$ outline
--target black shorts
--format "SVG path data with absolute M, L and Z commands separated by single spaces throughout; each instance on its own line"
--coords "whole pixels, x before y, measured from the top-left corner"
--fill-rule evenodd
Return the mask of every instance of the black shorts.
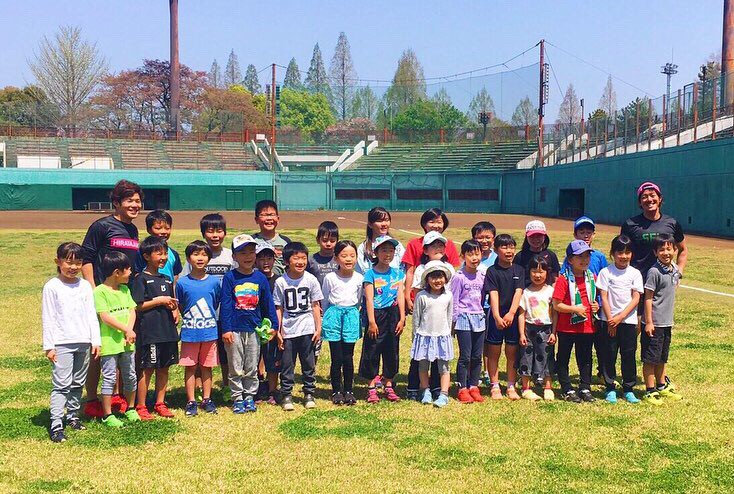
M 648 336 L 644 329 L 641 333 L 641 358 L 644 363 L 653 364 L 662 364 L 667 363 L 668 359 L 671 340 L 672 327 L 656 327 L 652 337 Z
M 283 350 L 278 349 L 278 343 L 275 337 L 271 341 L 261 346 L 261 355 L 264 361 L 266 372 L 271 373 L 275 372 L 276 373 L 280 372 L 282 367 L 282 362 Z
M 178 346 L 178 342 L 164 342 L 160 343 L 156 343 L 140 345 L 136 348 L 135 356 L 137 369 L 152 369 L 167 368 L 178 363 L 179 357 Z

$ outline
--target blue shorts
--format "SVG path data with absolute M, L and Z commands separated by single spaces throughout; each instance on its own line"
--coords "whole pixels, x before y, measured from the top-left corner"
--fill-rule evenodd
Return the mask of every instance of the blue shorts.
M 323 316 L 321 337 L 324 341 L 331 342 L 335 342 L 342 341 L 346 343 L 355 343 L 361 336 L 360 312 L 358 307 L 345 307 L 332 305 L 327 308 Z
M 492 345 L 501 345 L 503 342 L 507 345 L 519 345 L 519 330 L 517 317 L 516 316 L 512 324 L 508 328 L 502 329 L 498 329 L 492 316 L 488 315 L 486 319 L 487 323 L 486 343 Z

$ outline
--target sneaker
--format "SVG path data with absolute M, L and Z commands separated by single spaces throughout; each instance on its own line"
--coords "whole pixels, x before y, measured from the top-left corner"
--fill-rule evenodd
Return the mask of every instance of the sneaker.
M 142 420 L 141 419 L 137 412 L 134 408 L 130 408 L 124 414 L 126 418 L 129 422 L 139 422 Z
M 87 429 L 80 419 L 76 417 L 72 418 L 70 418 L 67 422 L 67 426 L 72 429 L 78 431 L 82 431 Z
M 173 418 L 175 415 L 168 408 L 165 402 L 158 402 L 160 403 L 156 403 L 154 407 L 154 411 L 160 416 L 166 418 Z
M 465 404 L 473 403 L 474 401 L 473 397 L 472 397 L 468 388 L 460 388 L 457 394 L 457 400 L 461 403 L 467 403 Z
M 382 380 L 382 376 L 377 376 L 375 380 L 375 388 L 378 389 L 382 389 L 384 386 Z
M 562 397 L 563 400 L 568 402 L 577 403 L 581 403 L 581 399 L 574 390 L 569 390 L 569 391 L 563 394 Z
M 666 384 L 666 386 L 662 389 L 658 390 L 660 397 L 668 399 L 675 401 L 678 401 L 682 399 L 682 395 L 676 392 L 674 388 L 672 388 L 670 384 Z
M 395 402 L 400 401 L 400 400 L 399 396 L 395 393 L 394 388 L 390 386 L 386 386 L 384 389 L 385 396 L 387 400 L 391 402 Z
M 145 405 L 139 405 L 135 407 L 135 411 L 136 411 L 141 421 L 150 421 L 154 420 L 154 417 L 149 411 Z
M 520 395 L 517 392 L 514 386 L 507 388 L 507 396 L 510 400 L 514 401 L 519 400 L 521 399 Z
M 616 404 L 617 402 L 617 394 L 615 390 L 611 390 L 606 393 L 605 398 L 608 403 L 612 404 Z
M 351 406 L 356 405 L 357 401 L 352 391 L 346 391 L 344 394 L 344 404 L 348 406 Z
M 245 404 L 244 400 L 234 400 L 232 408 L 232 412 L 235 414 L 243 414 L 246 412 L 245 408 Z
M 481 383 L 486 387 L 490 387 L 491 385 L 491 381 L 489 375 L 487 371 L 483 371 L 483 372 L 480 379 Z
M 371 404 L 380 402 L 380 398 L 375 388 L 368 388 L 368 395 L 366 401 Z
M 635 396 L 634 392 L 630 391 L 624 393 L 624 398 L 628 403 L 632 404 L 636 404 L 640 402 L 640 400 Z
M 449 398 L 447 394 L 441 393 L 437 399 L 433 402 L 434 407 L 442 408 L 449 404 Z
M 643 396 L 642 401 L 646 403 L 658 406 L 663 404 L 663 401 L 657 391 L 652 392 L 646 392 Z
M 96 400 L 91 400 L 86 402 L 84 406 L 84 414 L 91 418 L 103 418 L 104 413 L 102 407 L 101 401 L 98 399 L 94 399 Z
M 111 407 L 113 411 L 118 413 L 123 414 L 127 411 L 128 407 L 128 403 L 124 397 L 118 394 L 113 394 L 111 400 Z
M 344 395 L 340 392 L 336 392 L 331 395 L 331 400 L 333 404 L 339 406 L 344 404 Z
M 248 397 L 244 399 L 244 411 L 248 413 L 257 411 L 257 407 L 253 397 L 249 396 Z
M 555 397 L 554 393 L 552 389 L 544 389 L 543 394 L 543 399 L 547 401 L 554 401 Z
M 198 413 L 198 409 L 197 402 L 193 400 L 192 401 L 188 401 L 185 407 L 185 415 L 188 416 L 196 416 Z
M 215 414 L 217 413 L 217 409 L 214 403 L 211 399 L 205 399 L 200 402 L 200 408 L 204 410 L 206 413 Z
M 292 397 L 290 394 L 286 394 L 288 395 L 284 395 L 281 402 L 281 406 L 284 411 L 293 411 L 294 407 Z
M 522 391 L 522 398 L 525 399 L 532 401 L 537 401 L 541 399 L 541 397 L 536 394 L 532 389 L 527 389 Z
M 583 402 L 592 402 L 596 401 L 592 394 L 591 394 L 590 390 L 584 389 L 579 391 L 579 395 Z
M 67 441 L 63 427 L 58 427 L 50 430 L 49 435 L 51 441 L 57 443 L 61 443 Z
M 107 427 L 116 428 L 120 428 L 124 426 L 124 423 L 118 418 L 114 415 L 109 415 L 108 417 L 104 418 L 103 417 L 102 423 Z
M 422 396 L 421 403 L 425 405 L 426 404 L 432 404 L 433 402 L 433 398 L 430 389 L 425 389 Z
M 491 399 L 496 400 L 501 400 L 504 398 L 501 389 L 498 385 L 493 385 L 491 389 L 491 394 L 490 392 Z
M 484 398 L 481 394 L 480 389 L 478 386 L 473 386 L 469 388 L 469 392 L 474 402 L 480 402 L 478 403 L 484 402 Z
M 307 409 L 312 409 L 316 408 L 316 403 L 313 395 L 309 393 L 305 395 L 304 400 L 304 407 Z
M 406 399 L 409 401 L 416 401 L 416 402 L 420 401 L 419 391 L 415 390 L 407 390 L 406 393 Z

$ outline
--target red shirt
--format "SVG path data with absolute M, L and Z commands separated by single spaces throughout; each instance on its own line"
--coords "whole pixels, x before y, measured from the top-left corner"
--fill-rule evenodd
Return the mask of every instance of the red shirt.
M 402 261 L 406 266 L 412 266 L 416 267 L 421 264 L 420 259 L 423 254 L 423 236 L 410 240 L 407 245 L 405 253 L 403 256 Z M 451 240 L 447 240 L 445 253 L 447 258 L 447 262 L 457 268 L 461 262 L 455 245 Z
M 569 333 L 594 334 L 592 310 L 586 291 L 586 286 L 583 275 L 580 277 L 575 277 L 576 283 L 581 296 L 582 303 L 586 308 L 587 319 L 581 323 L 571 324 L 571 313 L 558 313 L 557 332 Z M 576 305 L 571 300 L 568 279 L 562 275 L 557 278 L 554 288 L 554 292 L 552 298 L 568 305 Z

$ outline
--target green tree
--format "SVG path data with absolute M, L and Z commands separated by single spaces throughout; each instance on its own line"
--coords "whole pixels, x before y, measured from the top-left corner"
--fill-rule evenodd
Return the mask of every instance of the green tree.
M 429 100 L 421 100 L 405 107 L 393 120 L 393 131 L 402 135 L 411 135 L 415 138 L 428 140 L 435 139 L 434 133 L 442 129 L 448 133 L 452 133 L 459 128 L 464 126 L 468 123 L 465 115 L 452 105 Z
M 299 68 L 295 58 L 292 58 L 290 61 L 286 70 L 283 87 L 288 89 L 301 90 L 303 89 Z
M 216 59 L 214 59 L 209 72 L 208 76 L 210 85 L 215 88 L 223 88 L 223 80 L 222 76 L 221 69 Z
M 538 110 L 527 96 L 521 100 L 514 111 L 511 119 L 511 123 L 513 126 L 538 125 Z
M 224 86 L 228 87 L 235 84 L 240 84 L 242 81 L 242 76 L 240 66 L 237 56 L 232 49 L 228 58 L 227 64 L 225 68 L 224 79 Z
M 305 137 L 318 142 L 327 128 L 336 122 L 328 100 L 324 94 L 315 94 L 305 91 L 299 91 L 291 89 L 284 89 L 281 93 L 281 121 L 283 126 L 289 126 L 301 130 Z
M 483 87 L 471 100 L 467 116 L 470 121 L 474 124 L 480 125 L 479 118 L 479 112 L 488 112 L 492 114 L 493 121 L 496 115 L 493 99 L 485 87 Z
M 380 102 L 374 92 L 369 86 L 365 86 L 356 90 L 354 96 L 352 103 L 352 113 L 355 118 L 366 118 L 374 121 L 377 117 Z
M 345 120 L 351 111 L 352 101 L 357 75 L 352 62 L 350 46 L 345 33 L 341 31 L 331 62 L 330 69 L 330 73 L 332 84 L 332 100 L 335 111 L 341 120 Z
M 313 93 L 322 94 L 329 97 L 331 93 L 327 74 L 325 69 L 321 52 L 318 43 L 316 43 L 313 52 L 310 64 L 305 80 L 305 87 Z
M 411 48 L 403 52 L 399 60 L 396 71 L 392 80 L 392 84 L 386 94 L 386 106 L 399 113 L 402 109 L 419 101 L 426 99 L 426 86 L 423 68 L 416 55 Z
M 262 88 L 259 82 L 257 70 L 253 64 L 249 64 L 247 67 L 245 76 L 243 84 L 244 88 L 248 90 L 252 95 L 258 94 L 262 92 Z
M 58 119 L 58 110 L 55 105 L 50 102 L 41 88 L 36 86 L 27 86 L 21 89 L 10 86 L 0 90 L 0 125 L 14 124 L 24 126 L 38 126 L 42 127 L 53 126 Z

